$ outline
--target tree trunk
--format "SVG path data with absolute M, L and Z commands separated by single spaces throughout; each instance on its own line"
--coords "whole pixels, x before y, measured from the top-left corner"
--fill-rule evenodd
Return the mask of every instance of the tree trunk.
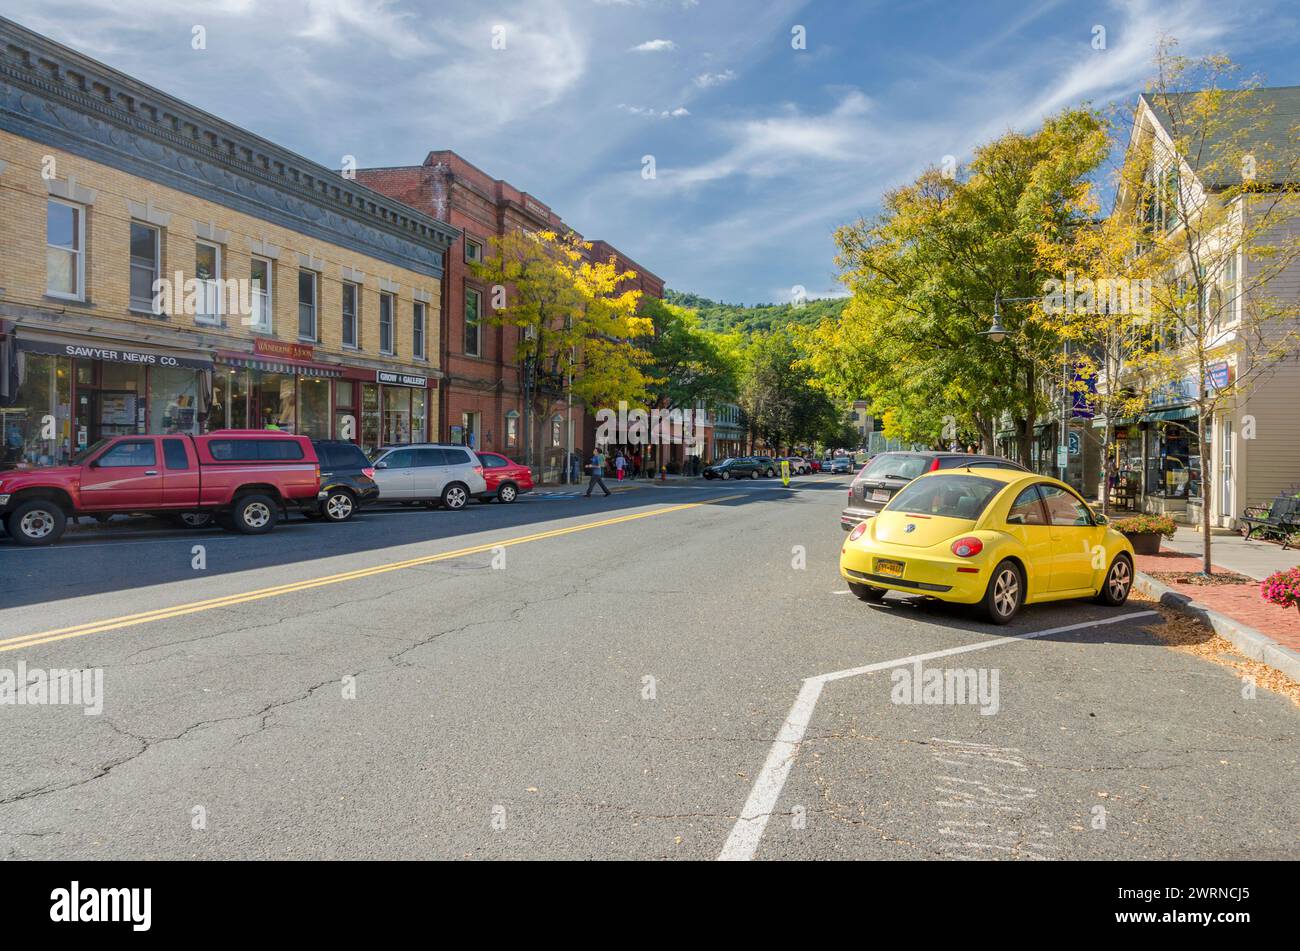
M 1213 469 L 1206 437 L 1206 428 L 1212 421 L 1203 407 L 1206 394 L 1204 388 L 1204 376 L 1202 373 L 1202 401 L 1198 406 L 1198 430 L 1197 441 L 1201 462 L 1201 529 L 1203 533 L 1203 572 L 1207 575 L 1212 574 L 1211 546 L 1212 546 L 1210 504 L 1210 493 L 1213 485 L 1212 476 Z
M 1108 411 L 1102 450 L 1103 454 L 1103 481 L 1101 493 L 1101 507 L 1103 516 L 1109 518 L 1109 509 L 1111 477 L 1117 470 L 1112 449 L 1112 444 L 1114 440 L 1113 414 Z

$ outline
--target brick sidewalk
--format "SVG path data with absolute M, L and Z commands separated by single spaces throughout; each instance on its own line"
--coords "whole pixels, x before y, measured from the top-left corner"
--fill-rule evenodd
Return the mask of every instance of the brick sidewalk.
M 1259 583 L 1253 581 L 1245 584 L 1200 586 L 1192 584 L 1183 584 L 1168 578 L 1158 578 L 1161 582 L 1183 595 L 1271 637 L 1284 646 L 1300 651 L 1300 610 L 1285 608 L 1265 602 L 1260 595 Z M 1144 573 L 1185 571 L 1190 574 L 1201 570 L 1201 558 L 1165 549 L 1158 555 L 1136 555 L 1136 569 Z M 1230 570 L 1216 565 L 1215 571 Z

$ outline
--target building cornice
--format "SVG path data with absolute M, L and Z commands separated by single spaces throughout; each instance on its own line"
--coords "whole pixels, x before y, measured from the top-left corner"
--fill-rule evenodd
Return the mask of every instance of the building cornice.
M 281 225 L 424 274 L 442 277 L 442 254 L 460 235 L 458 229 L 121 73 L 0 16 L 0 128 Z

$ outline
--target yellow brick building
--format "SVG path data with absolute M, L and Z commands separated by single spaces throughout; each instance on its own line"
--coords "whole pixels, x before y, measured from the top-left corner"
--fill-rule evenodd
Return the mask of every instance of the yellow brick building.
M 273 426 L 318 437 L 351 439 L 366 448 L 427 439 L 437 420 L 439 332 L 443 257 L 457 230 L 0 17 L 0 467 L 60 462 L 98 438 L 121 434 Z

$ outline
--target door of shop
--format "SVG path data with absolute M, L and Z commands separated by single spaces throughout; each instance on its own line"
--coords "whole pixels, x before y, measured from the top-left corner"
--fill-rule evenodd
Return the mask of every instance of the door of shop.
M 78 360 L 76 364 L 76 443 L 78 449 L 107 437 L 143 433 L 146 426 L 146 409 L 144 397 L 146 389 L 144 368 L 130 365 Z

